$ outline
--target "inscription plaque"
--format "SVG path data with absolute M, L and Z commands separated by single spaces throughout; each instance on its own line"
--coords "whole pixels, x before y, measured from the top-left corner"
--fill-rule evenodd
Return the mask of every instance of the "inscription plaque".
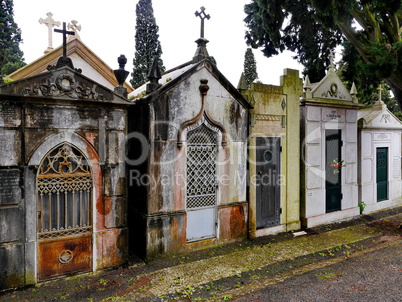
M 15 169 L 10 170 L 0 170 L 0 205 L 8 205 L 17 204 L 20 202 L 21 198 L 20 175 L 20 171 Z
M 16 127 L 20 125 L 21 124 L 21 120 L 19 108 L 18 108 L 13 105 L 8 105 L 0 104 L 0 126 L 5 127 Z
M 393 177 L 394 179 L 398 179 L 401 178 L 401 158 L 398 156 L 394 157 L 393 157 L 392 163 L 393 171 Z

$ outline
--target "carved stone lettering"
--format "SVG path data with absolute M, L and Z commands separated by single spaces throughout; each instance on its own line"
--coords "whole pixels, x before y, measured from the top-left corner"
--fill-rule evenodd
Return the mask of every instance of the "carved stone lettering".
M 8 205 L 17 204 L 20 202 L 21 198 L 20 175 L 20 171 L 15 169 L 11 170 L 0 170 L 0 184 L 1 182 L 0 191 L 0 205 Z
M 16 127 L 20 125 L 21 124 L 21 120 L 20 113 L 18 108 L 12 105 L 11 106 L 6 104 L 0 104 L 0 126 L 7 127 Z

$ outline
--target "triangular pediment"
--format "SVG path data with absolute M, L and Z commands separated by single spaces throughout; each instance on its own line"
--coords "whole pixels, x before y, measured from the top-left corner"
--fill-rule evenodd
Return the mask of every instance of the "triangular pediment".
M 361 110 L 358 111 L 358 118 L 362 119 L 363 125 L 362 123 L 363 128 L 371 128 L 394 129 L 402 129 L 402 123 L 386 106 L 382 101 L 377 101 L 372 108 Z
M 319 83 L 315 84 L 312 90 L 312 95 L 313 99 L 324 99 L 340 101 L 348 101 L 352 102 L 352 97 L 349 91 L 342 82 L 338 76 L 334 71 L 329 71 L 328 73 Z
M 111 90 L 118 85 L 118 83 L 112 68 L 110 67 L 100 58 L 85 44 L 78 38 L 74 38 L 67 42 L 67 56 L 70 57 L 74 64 L 74 67 L 82 69 L 82 74 L 92 79 Z M 55 65 L 59 57 L 62 57 L 62 46 L 60 46 L 49 52 L 32 62 L 19 69 L 8 76 L 10 78 L 15 81 L 34 76 L 46 72 L 49 65 Z M 123 84 L 129 93 L 133 91 L 131 85 L 126 82 Z M 117 66 L 117 60 L 116 62 L 116 68 Z

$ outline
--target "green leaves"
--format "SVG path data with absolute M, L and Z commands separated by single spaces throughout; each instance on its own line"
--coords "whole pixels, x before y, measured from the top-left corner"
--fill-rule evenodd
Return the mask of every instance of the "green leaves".
M 14 21 L 13 14 L 13 0 L 0 0 L 1 5 L 0 14 L 0 75 L 7 75 L 13 72 L 21 67 L 25 65 L 23 58 L 23 53 L 20 49 L 18 44 L 22 42 L 21 36 L 21 32 L 17 25 Z
M 152 0 L 139 0 L 136 6 L 136 16 L 135 51 L 133 63 L 134 66 L 132 76 L 131 83 L 134 88 L 136 88 L 142 85 L 148 81 L 147 76 L 148 72 L 151 67 L 154 57 L 158 56 L 158 65 L 161 72 L 165 70 L 162 59 L 161 60 L 162 50 L 159 40 L 159 33 L 158 35 L 159 28 L 156 23 L 156 20 L 153 13 Z

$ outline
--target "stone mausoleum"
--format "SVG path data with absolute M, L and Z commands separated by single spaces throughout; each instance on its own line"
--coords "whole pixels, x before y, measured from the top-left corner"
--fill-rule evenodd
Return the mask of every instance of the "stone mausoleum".
M 0 86 L 0 283 L 0 289 L 32 284 L 54 278 L 80 272 L 89 272 L 122 264 L 126 261 L 128 253 L 128 232 L 126 218 L 126 188 L 124 155 L 121 151 L 127 134 L 127 110 L 129 103 L 124 95 L 125 90 L 121 83 L 115 92 L 84 76 L 76 70 L 68 57 L 62 56 L 56 66 L 51 66 L 48 71 Z
M 381 99 L 381 92 L 380 98 L 371 108 L 359 110 L 358 115 L 359 135 L 359 169 L 358 173 L 359 181 L 359 201 L 364 209 L 364 213 L 368 213 L 391 207 L 402 205 L 401 149 L 402 122 L 392 114 Z
M 240 90 L 247 98 L 253 107 L 250 111 L 250 120 L 248 148 L 249 168 L 249 238 L 257 237 L 300 229 L 300 122 L 300 98 L 303 94 L 302 81 L 297 70 L 285 69 L 279 86 L 253 83 L 248 91 L 244 81 L 240 81 L 239 86 Z
M 206 47 L 208 41 L 204 38 L 202 29 L 201 36 L 197 41 L 198 47 L 192 60 L 161 75 L 157 67 L 156 59 L 148 75 L 150 82 L 134 91 L 134 106 L 130 107 L 128 115 L 129 130 L 128 171 L 127 176 L 129 180 L 128 197 L 130 230 L 136 230 L 130 233 L 131 248 L 140 256 L 148 258 L 163 253 L 176 251 L 210 244 L 226 242 L 247 237 L 248 209 L 246 173 L 247 169 L 247 157 L 248 111 L 251 107 L 241 94 L 220 72 L 210 60 Z M 203 19 L 205 15 L 202 7 L 200 15 Z
M 359 107 L 354 84 L 350 92 L 344 85 L 335 72 L 333 64 L 331 64 L 326 76 L 318 83 L 311 84 L 307 77 L 304 85 L 305 93 L 301 103 L 301 216 L 304 226 L 310 227 L 343 219 L 351 218 L 359 214 L 358 200 L 357 155 L 358 142 L 357 131 L 357 111 Z

